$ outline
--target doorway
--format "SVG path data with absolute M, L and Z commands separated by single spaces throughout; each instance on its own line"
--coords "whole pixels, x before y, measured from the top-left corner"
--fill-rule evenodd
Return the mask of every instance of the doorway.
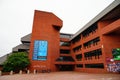
M 59 64 L 61 65 L 57 65 L 58 70 L 61 71 L 73 71 L 75 67 L 74 65 L 63 65 Z

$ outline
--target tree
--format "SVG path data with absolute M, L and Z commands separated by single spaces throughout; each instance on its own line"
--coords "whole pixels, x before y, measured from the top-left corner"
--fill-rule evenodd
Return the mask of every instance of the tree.
M 19 72 L 17 71 L 22 70 L 26 68 L 30 63 L 28 56 L 26 52 L 16 52 L 18 53 L 13 53 L 9 56 L 8 56 L 7 60 L 3 63 L 3 71 L 7 72 L 12 70 L 16 72 Z

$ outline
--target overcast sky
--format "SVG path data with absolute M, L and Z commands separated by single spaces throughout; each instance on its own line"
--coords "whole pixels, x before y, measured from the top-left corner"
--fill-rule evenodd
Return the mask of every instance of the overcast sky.
M 63 27 L 61 30 L 61 32 L 68 33 L 75 33 L 80 29 L 92 19 L 104 9 L 115 0 L 0 0 L 0 56 L 2 56 L 6 54 L 11 52 L 13 47 L 14 47 L 20 44 L 21 43 L 20 41 L 21 37 L 22 37 L 30 33 L 31 33 L 32 29 L 33 20 L 34 10 L 40 10 L 45 11 L 52 12 L 57 16 L 63 20 Z

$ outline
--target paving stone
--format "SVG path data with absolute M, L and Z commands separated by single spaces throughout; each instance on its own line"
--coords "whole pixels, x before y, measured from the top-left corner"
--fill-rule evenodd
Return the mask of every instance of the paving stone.
M 50 73 L 45 73 L 31 74 L 20 74 L 22 75 L 18 74 L 10 75 L 6 75 L 0 76 L 0 80 L 120 80 L 120 74 L 95 74 L 87 73 L 73 72 L 52 72 Z

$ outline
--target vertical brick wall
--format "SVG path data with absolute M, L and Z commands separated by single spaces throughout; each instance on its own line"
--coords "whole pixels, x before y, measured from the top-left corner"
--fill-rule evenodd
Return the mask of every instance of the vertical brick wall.
M 60 20 L 57 16 L 56 17 L 53 13 L 40 11 L 35 10 L 33 25 L 32 33 L 31 38 L 30 50 L 29 57 L 31 62 L 30 69 L 32 70 L 36 69 L 38 70 L 47 69 L 51 69 L 52 71 L 56 71 L 56 67 L 55 67 L 54 63 L 57 57 L 58 59 L 59 55 L 59 44 L 60 38 L 59 38 L 60 36 L 59 31 L 62 26 L 62 20 Z M 44 40 L 48 41 L 48 51 L 47 60 L 43 61 L 38 60 L 34 60 L 32 59 L 33 55 L 34 47 L 34 41 L 36 40 Z

